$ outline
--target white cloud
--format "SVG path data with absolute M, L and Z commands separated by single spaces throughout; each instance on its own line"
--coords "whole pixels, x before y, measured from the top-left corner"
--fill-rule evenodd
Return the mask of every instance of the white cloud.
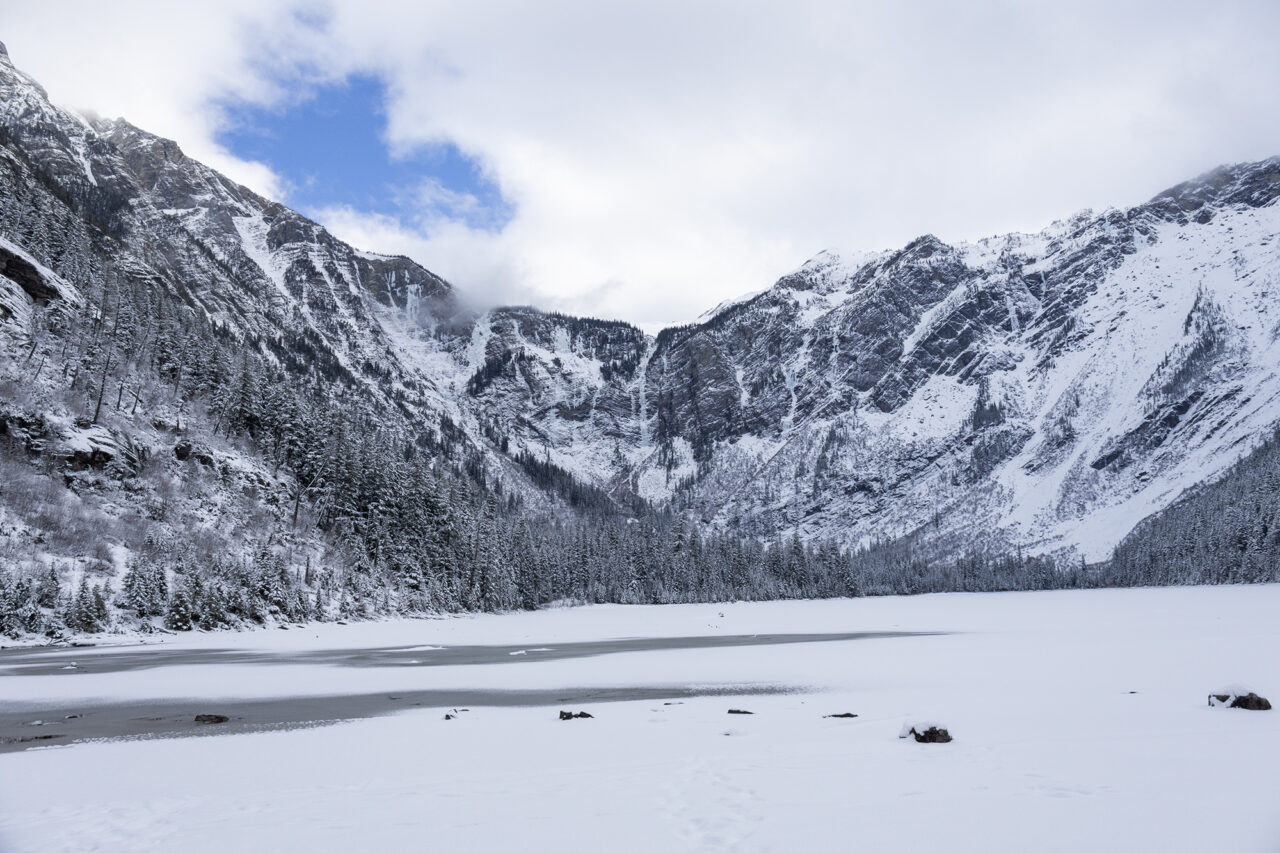
M 1280 59 L 1271 43 L 1280 15 L 1274 2 L 874 3 L 806 2 L 475 3 L 368 0 L 271 6 L 237 0 L 220 4 L 85 3 L 72 14 L 52 4 L 3 3 L 4 34 L 16 62 L 44 81 L 56 98 L 128 118 L 182 142 L 187 150 L 261 189 L 279 193 L 279 181 L 260 165 L 238 163 L 213 143 L 219 98 L 278 104 L 298 95 L 298 84 L 359 71 L 380 74 L 390 87 L 388 143 L 399 153 L 429 141 L 449 140 L 477 159 L 515 207 L 514 219 L 498 234 L 458 224 L 475 200 L 431 190 L 413 221 L 398 222 L 340 207 L 312 213 L 361 247 L 409 254 L 482 299 L 512 300 L 644 323 L 687 320 L 724 298 L 761 287 L 823 247 L 876 248 L 900 245 L 923 231 L 962 240 L 1013 228 L 1035 228 L 1084 206 L 1133 203 L 1217 163 L 1280 154 L 1280 112 L 1262 108 L 1280 83 Z
M 462 222 L 440 218 L 420 219 L 408 224 L 390 216 L 362 211 L 343 204 L 305 212 L 317 221 L 324 223 L 334 235 L 355 246 L 387 254 L 404 255 L 418 260 L 433 259 L 427 267 L 454 282 L 465 282 L 467 286 L 459 288 L 462 297 L 478 307 L 528 302 L 529 293 L 523 282 L 529 279 L 529 271 L 490 232 L 469 228 Z M 554 307 L 541 303 L 539 307 Z

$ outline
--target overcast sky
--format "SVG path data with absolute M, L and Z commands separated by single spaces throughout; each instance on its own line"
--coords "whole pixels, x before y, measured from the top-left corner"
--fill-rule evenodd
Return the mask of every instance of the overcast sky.
M 133 121 L 265 194 L 295 205 L 362 249 L 409 254 L 481 302 L 517 302 L 656 326 L 689 320 L 725 298 L 762 288 L 822 249 L 888 249 L 927 232 L 952 241 L 1038 228 L 1081 208 L 1131 205 L 1217 164 L 1280 155 L 1280 2 L 1256 2 L 801 2 L 543 2 L 533 3 L 220 0 L 206 3 L 0 1 L 0 35 L 16 64 L 40 80 L 57 103 Z

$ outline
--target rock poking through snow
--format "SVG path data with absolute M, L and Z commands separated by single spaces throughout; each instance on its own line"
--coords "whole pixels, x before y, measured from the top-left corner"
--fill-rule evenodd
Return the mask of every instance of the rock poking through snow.
M 1271 703 L 1265 698 L 1251 691 L 1237 690 L 1228 690 L 1210 694 L 1208 698 L 1209 707 L 1225 707 L 1249 710 L 1271 710 Z
M 953 740 L 946 727 L 935 723 L 914 721 L 906 721 L 900 731 L 899 738 L 914 737 L 917 743 L 948 743 Z

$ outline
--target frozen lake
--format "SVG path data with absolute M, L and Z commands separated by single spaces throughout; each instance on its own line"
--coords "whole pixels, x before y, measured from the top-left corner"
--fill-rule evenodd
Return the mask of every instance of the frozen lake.
M 282 729 L 391 714 L 407 708 L 484 706 L 511 707 L 761 694 L 804 690 L 804 686 L 754 685 L 691 686 L 681 684 L 542 689 L 419 689 L 306 696 L 285 695 L 252 699 L 151 699 L 140 702 L 84 697 L 55 700 L 39 698 L 26 702 L 0 701 L 0 753 L 94 740 L 159 736 L 230 734 Z M 157 647 L 129 650 L 117 647 L 0 649 L 0 680 L 7 676 L 71 678 L 151 669 L 150 679 L 163 681 L 168 668 L 297 665 L 373 667 L 438 667 L 494 664 L 511 665 L 617 654 L 912 637 L 923 633 L 882 631 L 814 634 L 720 634 L 680 637 L 647 637 L 560 643 L 553 647 L 463 645 L 425 648 L 421 646 L 299 650 Z M 227 717 L 216 731 L 195 718 L 204 713 Z
M 1276 701 L 1280 691 L 1280 586 L 994 594 L 660 607 L 594 607 L 492 616 L 180 636 L 116 646 L 0 653 L 0 851 L 469 849 L 642 850 L 964 850 L 1197 849 L 1227 843 L 1235 850 L 1280 851 L 1280 713 L 1207 708 L 1207 693 L 1238 682 Z M 940 722 L 956 739 L 942 746 L 898 740 L 901 724 L 914 718 Z M 196 713 L 226 714 L 227 724 L 196 725 Z M 588 711 L 594 718 L 560 721 L 559 710 Z

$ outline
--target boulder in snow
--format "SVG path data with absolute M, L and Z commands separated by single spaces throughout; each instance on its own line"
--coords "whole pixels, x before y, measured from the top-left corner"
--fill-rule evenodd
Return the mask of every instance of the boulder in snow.
M 914 737 L 917 743 L 948 743 L 953 740 L 946 727 L 932 722 L 908 721 L 903 724 L 899 734 L 900 740 L 909 737 Z
M 195 723 L 206 724 L 219 724 L 229 722 L 229 717 L 221 714 L 197 714 L 194 719 Z
M 1229 688 L 1229 689 L 1209 694 L 1208 701 L 1209 707 L 1221 707 L 1238 708 L 1248 710 L 1271 710 L 1271 703 L 1266 699 L 1253 692 L 1237 688 Z

